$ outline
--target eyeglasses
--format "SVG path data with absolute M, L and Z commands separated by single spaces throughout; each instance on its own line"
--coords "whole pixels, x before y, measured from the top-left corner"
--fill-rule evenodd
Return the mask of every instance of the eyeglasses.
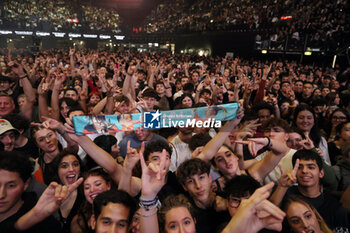
M 340 116 L 333 116 L 332 119 L 337 120 L 346 120 L 347 118 L 348 117 Z
M 242 200 L 247 199 L 250 197 L 248 196 L 239 198 L 230 196 L 228 199 L 229 206 L 232 208 L 238 208 L 240 205 Z

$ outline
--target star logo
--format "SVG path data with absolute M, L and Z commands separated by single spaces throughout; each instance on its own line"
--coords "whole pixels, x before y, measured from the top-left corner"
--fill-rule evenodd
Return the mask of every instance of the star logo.
M 161 126 L 160 120 L 161 114 L 158 109 L 156 112 L 144 112 L 143 115 L 143 122 L 144 128 L 154 129 L 158 129 L 162 127 Z
M 159 121 L 159 117 L 161 116 L 161 112 L 160 114 L 158 109 L 155 113 L 151 113 L 153 117 L 151 121 L 152 122 L 155 120 Z

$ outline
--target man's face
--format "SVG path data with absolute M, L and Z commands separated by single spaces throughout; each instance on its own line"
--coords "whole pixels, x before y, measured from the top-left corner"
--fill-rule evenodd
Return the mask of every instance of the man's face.
M 0 135 L 0 140 L 4 145 L 4 150 L 7 151 L 13 151 L 15 145 L 16 135 L 14 131 L 12 130 L 10 130 Z
M 302 92 L 304 96 L 309 97 L 312 95 L 313 90 L 313 86 L 311 84 L 307 83 L 303 85 L 303 92 Z
M 161 166 L 160 165 L 163 159 L 164 161 L 165 159 L 164 170 L 169 171 L 169 169 L 171 162 L 169 153 L 167 151 L 165 157 L 164 156 L 162 152 L 159 152 L 155 151 L 157 152 L 153 152 L 148 156 L 148 160 L 146 161 L 147 165 L 150 163 L 151 163 L 157 166 Z
M 271 118 L 271 114 L 270 110 L 266 109 L 260 109 L 258 112 L 259 122 L 262 123 L 266 122 L 267 121 Z
M 27 188 L 28 184 L 26 183 L 20 178 L 19 173 L 6 170 L 0 169 L 0 218 L 9 217 L 16 213 L 22 204 L 21 200 L 21 196 L 24 190 Z
M 185 77 L 181 79 L 181 83 L 182 87 L 187 83 L 189 82 L 189 78 Z
M 296 176 L 298 181 L 298 183 L 301 187 L 305 187 L 309 188 L 314 187 L 318 187 L 320 182 L 320 180 L 324 175 L 324 169 L 320 170 L 315 160 L 299 160 L 299 165 Z
M 324 104 L 323 106 L 321 105 L 319 106 L 315 106 L 313 109 L 316 114 L 322 114 L 324 112 L 325 106 Z
M 286 142 L 288 138 L 288 135 L 282 127 L 278 126 L 275 126 L 270 129 L 269 136 L 271 139 L 275 139 L 283 142 Z
M 159 83 L 159 84 L 156 85 L 156 91 L 158 95 L 163 94 L 165 91 L 164 85 Z
M 130 211 L 127 207 L 121 204 L 117 203 L 113 203 L 109 202 L 106 206 L 102 206 L 102 210 L 96 221 L 95 226 L 95 232 L 98 233 L 127 233 L 128 231 L 128 223 Z
M 9 81 L 5 80 L 7 81 L 3 80 L 0 80 L 0 91 L 4 91 L 5 92 L 9 90 L 11 86 Z
M 9 96 L 0 96 L 0 117 L 10 114 L 15 108 L 15 106 L 13 102 Z
M 205 203 L 210 197 L 211 189 L 211 185 L 212 179 L 210 174 L 204 173 L 202 174 L 196 174 L 192 176 L 187 178 L 183 187 L 190 195 L 194 200 L 195 201 Z
M 156 104 L 157 101 L 156 100 L 154 97 L 145 97 L 143 98 L 145 101 L 148 109 L 153 109 L 155 104 Z
M 72 100 L 77 101 L 79 97 L 76 92 L 72 90 L 68 90 L 68 92 L 67 90 L 64 96 L 64 97 L 74 99 Z
M 288 83 L 283 83 L 281 87 L 281 91 L 284 93 L 288 93 L 290 89 L 290 84 Z
M 150 136 L 151 132 L 149 129 L 145 129 L 141 127 L 139 129 L 138 127 L 135 131 L 135 134 L 137 137 L 139 141 L 148 141 L 149 139 L 148 137 Z
M 300 93 L 302 92 L 303 87 L 303 83 L 299 81 L 295 83 L 294 87 L 294 91 Z
M 130 106 L 126 103 L 123 101 L 124 102 L 119 103 L 121 102 L 116 102 L 115 104 L 117 108 L 117 111 L 122 114 L 126 114 L 130 112 Z
M 194 84 L 198 83 L 199 78 L 199 74 L 196 72 L 195 71 L 192 75 L 192 80 Z
M 299 133 L 293 132 L 291 133 L 289 133 L 289 137 L 287 141 L 287 145 L 288 147 L 296 150 L 300 150 L 303 149 L 303 145 L 302 142 L 303 138 L 302 137 Z
M 324 87 L 321 91 L 321 95 L 324 97 L 326 97 L 329 92 L 330 94 L 330 89 L 325 87 L 325 89 Z
M 69 113 L 69 118 L 71 121 L 73 117 L 76 116 L 84 116 L 85 115 L 83 111 L 79 110 L 75 111 L 73 111 Z
M 227 208 L 231 217 L 233 217 L 236 213 L 240 205 L 241 201 L 249 198 L 251 196 L 247 194 L 245 197 L 237 197 L 230 195 L 230 196 L 226 202 Z

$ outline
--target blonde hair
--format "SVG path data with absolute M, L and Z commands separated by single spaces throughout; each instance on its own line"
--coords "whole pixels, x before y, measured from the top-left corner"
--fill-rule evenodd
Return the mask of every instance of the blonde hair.
M 324 233 L 334 233 L 327 225 L 322 217 L 318 212 L 315 207 L 314 207 L 307 202 L 303 197 L 296 195 L 291 195 L 286 198 L 286 199 L 283 206 L 283 210 L 286 212 L 291 204 L 296 202 L 301 204 L 305 206 L 312 211 L 315 215 L 317 220 L 320 227 L 320 230 Z

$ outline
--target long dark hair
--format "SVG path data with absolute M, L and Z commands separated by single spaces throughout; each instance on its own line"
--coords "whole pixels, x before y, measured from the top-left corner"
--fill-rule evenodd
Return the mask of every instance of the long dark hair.
M 317 117 L 316 117 L 315 113 L 311 107 L 305 104 L 301 104 L 295 109 L 294 113 L 293 126 L 297 127 L 298 128 L 296 124 L 296 121 L 299 113 L 303 111 L 308 111 L 312 113 L 314 120 L 314 124 L 310 131 L 309 136 L 310 138 L 313 142 L 316 147 L 318 147 L 320 143 L 322 137 L 320 131 L 318 127 Z
M 56 173 L 55 174 L 54 178 L 53 176 L 53 181 L 57 181 L 56 182 L 61 184 L 63 182 L 59 179 L 58 172 L 59 166 L 64 157 L 72 155 L 73 156 L 78 160 L 80 167 L 80 172 L 79 177 L 80 177 L 84 170 L 84 166 L 81 159 L 80 158 L 77 154 L 72 153 L 65 150 L 63 150 L 63 151 L 59 153 L 53 161 L 52 163 Z
M 77 218 L 77 223 L 81 229 L 85 232 L 89 229 L 88 222 L 92 215 L 93 211 L 93 205 L 91 204 L 85 199 L 85 200 L 80 207 L 78 211 Z M 110 190 L 117 190 L 117 189 L 116 185 L 111 178 L 108 173 L 105 172 L 103 168 L 99 167 L 95 167 L 97 168 L 90 169 L 90 170 L 83 173 L 84 182 L 88 177 L 93 176 L 99 176 L 103 178 L 106 182 L 106 183 L 110 185 Z M 81 193 L 84 193 L 84 185 L 83 185 L 79 188 L 81 188 Z

